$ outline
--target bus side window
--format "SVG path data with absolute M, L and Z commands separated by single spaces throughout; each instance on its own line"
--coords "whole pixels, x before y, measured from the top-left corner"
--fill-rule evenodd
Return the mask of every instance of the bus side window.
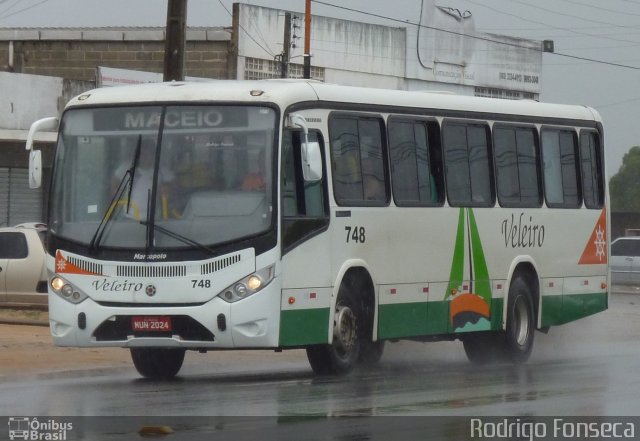
M 539 175 L 539 158 L 537 138 L 537 133 L 535 127 L 494 126 L 493 135 L 496 170 L 497 192 L 500 205 L 504 207 L 540 207 L 542 202 L 541 181 Z
M 548 207 L 558 208 L 576 208 L 580 206 L 580 198 L 578 177 L 577 144 L 575 132 L 571 130 L 549 129 L 543 129 L 541 137 L 542 145 L 542 156 L 544 167 L 545 195 Z
M 433 140 L 438 140 L 437 123 L 399 118 L 390 118 L 388 125 L 389 146 L 390 150 L 392 185 L 395 203 L 399 206 L 440 206 L 442 201 L 441 188 L 441 173 L 439 168 L 440 154 L 436 150 L 440 146 Z
M 331 154 L 334 195 L 337 203 L 342 206 L 385 206 L 388 202 L 388 191 L 386 169 L 383 121 L 379 118 L 364 116 L 340 115 L 331 115 L 329 122 L 329 128 L 331 140 Z
M 305 182 L 302 175 L 301 149 L 302 133 L 298 131 L 285 131 L 283 135 L 282 148 L 282 168 L 281 183 L 282 204 L 284 226 L 283 231 L 283 244 L 285 252 L 328 225 L 328 205 L 326 197 L 326 183 L 325 179 L 315 182 Z M 316 132 L 310 131 L 308 137 L 310 142 L 319 142 L 322 147 L 322 141 Z
M 602 208 L 604 201 L 604 185 L 603 181 L 601 149 L 599 139 L 597 132 L 591 131 L 582 131 L 580 137 L 580 145 L 582 176 L 584 202 L 586 207 L 596 209 Z
M 487 125 L 475 123 L 445 122 L 442 135 L 444 150 L 444 157 L 448 199 L 451 206 L 493 206 L 494 202 L 489 130 Z

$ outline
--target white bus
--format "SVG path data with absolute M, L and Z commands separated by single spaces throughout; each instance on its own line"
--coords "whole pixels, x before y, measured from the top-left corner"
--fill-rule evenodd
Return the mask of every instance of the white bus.
M 37 121 L 30 132 L 59 127 L 49 201 L 48 259 L 50 328 L 56 346 L 129 348 L 137 370 L 145 377 L 169 378 L 180 371 L 186 350 L 305 348 L 312 370 L 319 374 L 345 373 L 358 364 L 378 362 L 386 340 L 461 340 L 471 362 L 485 362 L 497 358 L 524 363 L 531 353 L 535 332 L 605 310 L 608 304 L 608 222 L 602 123 L 596 111 L 587 107 L 338 86 L 309 81 L 271 80 L 156 84 L 93 90 L 70 100 L 61 118 Z M 39 151 L 32 151 L 31 185 L 39 185 Z

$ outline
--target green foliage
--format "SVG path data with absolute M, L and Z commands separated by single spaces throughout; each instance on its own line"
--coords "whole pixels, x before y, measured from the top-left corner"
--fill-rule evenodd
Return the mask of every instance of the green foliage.
M 624 155 L 621 167 L 618 172 L 610 180 L 609 190 L 610 192 L 611 212 L 640 212 L 640 146 L 634 146 Z

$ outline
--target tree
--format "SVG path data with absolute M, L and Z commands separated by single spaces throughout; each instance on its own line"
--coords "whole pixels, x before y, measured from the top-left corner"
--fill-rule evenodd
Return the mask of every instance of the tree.
M 610 192 L 611 212 L 640 212 L 640 146 L 634 146 L 624 155 L 621 167 L 618 172 L 611 178 L 609 188 Z

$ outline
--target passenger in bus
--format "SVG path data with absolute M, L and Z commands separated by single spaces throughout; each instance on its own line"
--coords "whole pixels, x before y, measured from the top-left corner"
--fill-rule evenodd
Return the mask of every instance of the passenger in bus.
M 386 201 L 386 193 L 384 179 L 379 168 L 381 166 L 381 162 L 372 158 L 361 158 L 363 194 L 363 199 L 367 201 Z
M 265 155 L 263 150 L 258 155 L 257 161 L 250 161 L 247 168 L 249 171 L 245 176 L 241 185 L 241 189 L 244 190 L 251 191 L 264 190 L 266 185 L 265 180 Z
M 150 193 L 152 189 L 155 164 L 155 138 L 147 137 L 141 139 L 139 158 L 133 174 L 133 182 L 130 191 L 130 200 L 126 200 L 129 194 L 129 190 L 127 187 L 120 200 L 115 203 L 124 206 L 125 210 L 125 216 L 137 220 L 147 220 L 147 202 L 150 197 Z M 173 173 L 169 170 L 161 167 L 159 171 L 159 185 L 158 189 L 161 199 L 161 208 L 166 215 L 166 207 L 170 184 L 174 178 Z M 114 194 L 123 177 L 131 167 L 134 159 L 131 157 L 126 157 L 122 163 L 115 171 L 112 181 L 112 194 Z

